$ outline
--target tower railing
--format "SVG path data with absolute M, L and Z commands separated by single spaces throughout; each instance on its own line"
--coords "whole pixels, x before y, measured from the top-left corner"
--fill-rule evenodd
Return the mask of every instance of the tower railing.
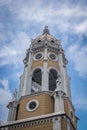
M 32 82 L 32 90 L 36 92 L 41 91 L 41 86 L 37 83 L 33 81 Z

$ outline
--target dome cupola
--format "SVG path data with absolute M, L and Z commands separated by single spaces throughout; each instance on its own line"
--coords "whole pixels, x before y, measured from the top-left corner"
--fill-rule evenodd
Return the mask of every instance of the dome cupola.
M 50 34 L 47 24 L 43 30 L 43 31 L 42 35 L 41 35 L 36 38 L 32 40 L 32 46 L 33 48 L 43 46 L 43 45 L 52 46 L 55 48 L 60 48 L 58 47 L 62 45 L 61 44 L 60 40 L 56 39 L 53 35 Z

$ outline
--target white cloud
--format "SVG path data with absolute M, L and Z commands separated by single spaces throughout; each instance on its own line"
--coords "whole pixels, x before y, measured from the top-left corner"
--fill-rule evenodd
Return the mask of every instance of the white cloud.
M 80 33 L 87 33 L 87 20 L 85 21 L 84 21 L 78 24 L 79 25 L 74 28 L 77 34 Z
M 1 96 L 0 101 L 0 105 L 6 105 L 6 103 L 10 100 L 12 96 L 10 90 L 8 80 L 4 79 L 0 79 L 0 83 L 3 87 L 0 88 L 0 98 Z
M 17 66 L 21 63 L 20 62 L 22 63 L 23 57 L 24 59 L 26 49 L 29 47 L 29 42 L 30 40 L 27 34 L 23 32 L 20 33 L 15 36 L 14 37 L 14 38 L 11 42 L 11 43 L 7 45 L 3 45 L 1 49 L 0 50 L 0 66 L 9 65 L 13 65 Z
M 11 99 L 12 97 L 12 95 L 10 91 L 9 84 L 7 79 L 0 79 L 0 86 L 3 86 L 1 87 L 0 88 L 0 114 L 1 112 L 0 117 L 1 119 L 0 120 L 1 120 L 5 121 L 7 118 L 8 108 L 7 110 L 6 106 Z
M 8 4 L 13 0 L 6 1 L 8 0 L 0 0 L 0 5 L 3 5 Z
M 81 46 L 77 44 L 75 44 L 73 45 L 68 48 L 68 52 L 67 53 L 69 54 L 67 54 L 69 58 L 71 61 L 72 62 L 74 63 L 75 68 L 76 72 L 77 70 L 80 76 L 84 76 L 84 78 L 87 74 L 87 45 Z
M 74 104 L 75 105 L 77 109 L 84 110 L 86 110 L 87 112 L 87 96 L 80 94 L 79 94 L 75 97 Z
M 26 2 L 18 0 L 20 1 L 18 2 L 15 1 L 8 5 L 10 10 L 13 16 L 14 14 L 16 17 L 16 19 L 23 21 L 25 24 L 33 21 L 36 23 L 47 24 L 51 26 L 56 26 L 56 28 L 60 29 L 63 33 L 67 31 L 75 33 L 83 33 L 83 31 L 85 31 L 85 28 L 84 26 L 83 28 L 83 24 L 86 24 L 87 10 L 87 8 L 79 4 L 75 4 L 67 2 L 64 2 L 64 4 L 61 2 L 56 2 L 56 4 L 55 5 L 52 1 L 50 2 L 49 3 L 49 7 L 47 4 L 40 0 L 32 2 L 30 1 Z

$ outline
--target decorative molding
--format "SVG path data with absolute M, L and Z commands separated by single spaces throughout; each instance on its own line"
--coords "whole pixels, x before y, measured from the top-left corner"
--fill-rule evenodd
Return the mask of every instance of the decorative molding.
M 5 124 L 1 126 L 0 127 L 1 128 L 6 128 L 11 127 L 11 129 L 21 128 L 29 126 L 43 124 L 41 123 L 53 122 L 53 120 L 54 120 L 60 116 L 64 116 L 66 114 L 63 112 L 56 112 L 58 113 L 53 113 L 40 116 L 28 118 L 15 121 L 10 122 Z
M 40 91 L 37 93 L 38 92 L 34 93 L 36 92 L 30 94 L 30 95 L 21 96 L 19 100 L 20 103 L 20 100 L 25 98 L 37 96 L 38 95 L 47 94 L 51 96 L 53 92 L 54 91 Z
M 0 126 L 0 130 L 8 130 L 9 127 L 11 130 L 21 128 L 25 128 L 30 126 L 34 126 L 35 124 L 35 126 L 41 124 L 50 122 L 55 123 L 55 121 L 61 122 L 61 119 L 65 119 L 67 122 L 68 120 L 67 124 L 70 120 L 70 124 L 74 130 L 76 130 L 76 128 L 69 117 L 67 116 L 65 112 L 55 112 L 57 113 L 53 113 L 39 116 L 35 117 L 32 117 L 28 118 L 15 121 L 10 122 L 2 125 Z

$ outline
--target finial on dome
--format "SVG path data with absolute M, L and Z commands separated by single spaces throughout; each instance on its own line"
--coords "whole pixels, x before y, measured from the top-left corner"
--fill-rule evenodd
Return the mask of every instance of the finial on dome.
M 43 31 L 43 34 L 50 34 L 49 31 L 48 26 L 46 24 Z

